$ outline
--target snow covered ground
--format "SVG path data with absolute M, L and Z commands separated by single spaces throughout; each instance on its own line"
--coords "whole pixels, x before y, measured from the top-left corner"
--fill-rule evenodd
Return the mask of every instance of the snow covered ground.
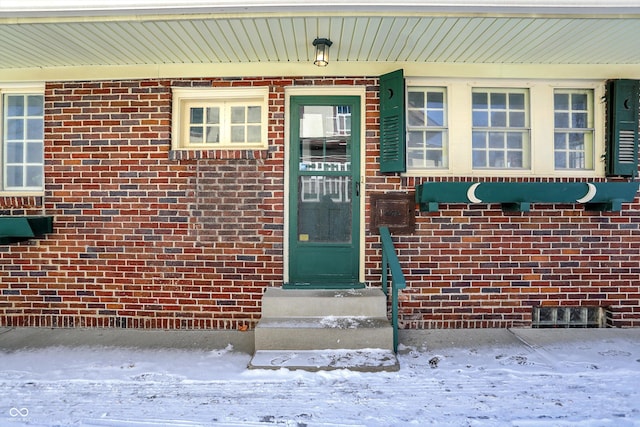
M 394 426 L 631 426 L 640 426 L 640 341 L 612 335 L 586 340 L 552 340 L 533 345 L 494 343 L 468 346 L 423 344 L 415 347 L 403 346 L 400 356 L 401 370 L 393 373 L 361 373 L 342 370 L 322 372 L 247 370 L 250 355 L 236 351 L 230 346 L 223 350 L 175 349 L 131 349 L 112 347 L 55 347 L 3 351 L 0 346 L 0 426 Z

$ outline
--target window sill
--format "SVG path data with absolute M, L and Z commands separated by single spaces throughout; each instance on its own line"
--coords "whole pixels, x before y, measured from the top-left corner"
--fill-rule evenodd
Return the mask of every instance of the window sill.
M 44 196 L 44 192 L 42 191 L 0 191 L 0 197 L 40 197 Z
M 265 148 L 243 149 L 235 149 L 231 148 L 227 149 L 210 150 L 190 149 L 173 149 L 169 151 L 169 160 L 179 161 L 207 159 L 219 159 L 223 160 L 228 159 L 247 159 L 251 160 L 258 159 L 267 159 L 269 154 L 269 150 L 266 146 Z
M 543 179 L 554 178 L 597 179 L 605 177 L 604 171 L 582 170 L 554 170 L 550 171 L 514 170 L 487 170 L 465 171 L 445 169 L 414 169 L 402 173 L 403 176 L 415 178 L 424 178 L 447 177 L 484 179 L 499 178 L 539 178 Z

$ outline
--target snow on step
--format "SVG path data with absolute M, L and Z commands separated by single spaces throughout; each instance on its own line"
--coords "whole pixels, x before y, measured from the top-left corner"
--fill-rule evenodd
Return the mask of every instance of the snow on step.
M 349 350 L 343 349 L 341 350 L 298 350 L 294 351 L 274 350 L 261 350 L 256 352 L 249 365 L 249 369 L 279 369 L 284 368 L 292 370 L 304 370 L 311 371 L 344 369 L 367 372 L 399 371 L 399 363 L 393 351 L 380 349 L 371 349 Z
M 393 350 L 393 329 L 387 317 L 387 306 L 386 297 L 380 289 L 312 290 L 285 290 L 278 288 L 268 288 L 262 300 L 262 316 L 254 331 L 256 353 L 249 367 L 325 370 L 336 369 L 351 369 L 371 371 L 386 370 L 397 370 L 397 359 Z

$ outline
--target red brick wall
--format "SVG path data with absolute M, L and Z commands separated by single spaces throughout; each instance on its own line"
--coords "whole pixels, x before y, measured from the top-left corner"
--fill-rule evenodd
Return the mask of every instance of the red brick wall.
M 248 78 L 238 79 L 157 80 L 98 82 L 53 82 L 46 84 L 45 198 L 0 198 L 0 214 L 53 214 L 55 232 L 45 238 L 0 247 L 0 326 L 84 326 L 161 328 L 241 328 L 255 324 L 260 315 L 260 299 L 265 286 L 279 286 L 283 280 L 284 156 L 284 87 L 296 85 L 366 85 L 366 192 L 412 191 L 420 179 L 378 174 L 378 103 L 376 79 Z M 438 213 L 417 213 L 417 233 L 411 236 L 394 236 L 409 285 L 402 294 L 401 325 L 410 328 L 469 327 L 503 327 L 529 324 L 534 305 L 572 305 L 607 306 L 615 326 L 640 326 L 640 205 L 637 201 L 614 213 L 587 212 L 573 205 L 533 205 L 529 213 L 503 213 L 498 206 L 443 205 Z M 190 153 L 171 152 L 171 86 L 270 86 L 269 151 L 206 151 Z M 373 286 L 380 286 L 380 254 L 378 237 L 366 231 L 366 280 Z

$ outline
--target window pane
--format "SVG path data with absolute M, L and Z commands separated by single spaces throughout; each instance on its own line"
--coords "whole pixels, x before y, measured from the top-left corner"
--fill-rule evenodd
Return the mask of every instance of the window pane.
M 556 112 L 554 116 L 555 126 L 557 128 L 569 128 L 569 115 L 568 113 L 560 112 Z
M 217 107 L 210 107 L 208 108 L 207 109 L 207 124 L 219 124 L 220 122 L 220 109 Z
M 408 126 L 413 127 L 423 127 L 425 126 L 424 115 L 423 111 L 421 110 L 410 110 L 408 116 Z
M 572 117 L 572 128 L 585 128 L 587 127 L 587 123 L 588 117 L 587 113 L 574 113 Z
M 29 140 L 43 140 L 44 136 L 44 123 L 42 119 L 27 119 L 27 134 L 26 138 Z
M 7 166 L 6 169 L 7 178 L 6 187 L 23 187 L 23 166 Z
M 425 163 L 425 168 L 435 168 L 446 167 L 447 165 L 446 159 L 444 157 L 442 151 L 430 150 L 426 152 L 427 157 Z
M 24 160 L 24 143 L 8 143 L 6 146 L 6 159 L 7 163 L 22 163 Z
M 581 94 L 577 93 L 572 95 L 572 109 L 575 110 L 584 110 L 584 111 L 588 110 L 589 105 L 588 100 L 588 96 L 585 94 Z
M 472 96 L 472 107 L 474 110 L 485 109 L 485 111 L 488 107 L 488 97 L 486 93 L 478 92 L 480 93 L 473 93 Z
M 520 93 L 510 93 L 509 96 L 509 108 L 511 109 L 515 109 L 524 110 L 525 108 L 525 98 L 524 94 Z
M 585 162 L 584 153 L 582 152 L 569 152 L 569 163 L 571 168 L 576 169 L 584 169 L 585 167 Z
M 582 133 L 570 133 L 569 136 L 569 148 L 572 150 L 584 150 L 584 136 L 586 136 Z
M 509 115 L 509 126 L 512 127 L 525 127 L 526 123 L 525 120 L 525 113 L 523 112 L 510 112 Z
M 192 126 L 191 128 L 190 126 L 190 142 L 193 143 L 202 143 L 203 141 L 203 127 L 196 127 Z
M 504 134 L 502 133 L 492 132 L 490 133 L 489 134 L 489 147 L 492 148 L 504 148 Z
M 511 132 L 507 134 L 507 148 L 512 149 L 522 149 L 523 147 L 523 135 L 520 133 L 517 133 Z
M 489 116 L 488 112 L 484 111 L 474 111 L 473 114 L 473 126 L 476 127 L 488 127 L 489 125 Z
M 204 113 L 204 109 L 202 108 L 191 108 L 190 111 L 190 123 L 193 124 L 202 124 L 203 122 Z
M 27 178 L 26 182 L 26 186 L 31 187 L 41 187 L 43 184 L 43 167 L 39 165 L 37 166 L 28 166 L 26 172 L 27 173 L 26 178 Z
M 24 119 L 7 119 L 7 132 L 6 136 L 8 141 L 20 141 L 24 139 Z
M 437 147 L 441 148 L 443 146 L 443 142 L 442 137 L 443 137 L 442 132 L 428 132 L 426 133 L 427 141 L 426 146 L 429 147 Z
M 507 122 L 506 117 L 507 117 L 506 112 L 492 112 L 491 115 L 491 126 L 494 127 L 505 127 L 507 126 Z
M 564 133 L 556 133 L 554 136 L 554 146 L 555 150 L 566 150 L 567 143 L 566 140 L 566 134 Z
M 249 106 L 247 110 L 247 122 L 250 123 L 261 123 L 262 118 L 261 115 L 261 107 L 259 106 Z
M 566 157 L 564 152 L 556 152 L 554 156 L 555 160 L 555 168 L 560 169 L 562 169 L 567 168 L 566 161 Z
M 430 110 L 432 111 L 428 111 L 427 115 L 428 125 L 431 126 L 443 126 L 444 124 L 444 112 L 441 110 Z
M 489 151 L 489 166 L 493 168 L 503 168 L 505 167 L 504 156 L 504 152 L 502 151 L 495 151 L 491 150 L 493 151 Z
M 506 100 L 507 98 L 505 93 L 490 93 L 491 108 L 494 109 L 498 108 L 502 109 L 506 109 L 507 107 Z
M 426 162 L 423 156 L 424 152 L 421 150 L 407 150 L 407 167 L 411 169 L 426 168 Z
M 444 107 L 444 93 L 440 92 L 434 92 L 428 92 L 427 95 L 427 108 L 432 109 L 443 109 Z
M 248 126 L 247 129 L 247 142 L 261 142 L 262 138 L 261 131 L 261 126 Z
M 425 104 L 424 97 L 425 96 L 423 92 L 413 92 L 409 91 L 408 94 L 408 106 L 411 108 L 424 108 Z
M 512 168 L 523 168 L 523 153 L 520 151 L 509 151 L 507 157 L 508 159 L 507 163 L 507 167 Z
M 231 110 L 231 123 L 235 123 L 238 124 L 240 123 L 244 124 L 245 122 L 245 107 L 232 107 Z M 232 134 L 233 136 L 233 127 L 232 129 Z M 233 138 L 234 139 L 232 135 L 232 141 L 233 143 Z M 244 140 L 244 137 L 241 139 Z
M 13 117 L 24 116 L 24 95 L 9 95 L 6 97 L 7 103 L 6 107 L 7 111 L 6 115 L 9 117 Z
M 556 93 L 554 96 L 554 102 L 556 111 L 557 110 L 568 110 L 569 108 L 569 95 L 567 94 Z
M 486 152 L 484 151 L 473 150 L 473 167 L 476 168 L 482 168 L 486 167 Z
M 472 139 L 472 146 L 474 149 L 481 148 L 486 148 L 486 133 L 484 132 L 473 132 Z
M 27 153 L 26 163 L 32 163 L 43 164 L 43 143 L 37 142 L 39 143 L 27 143 Z
M 424 132 L 420 131 L 409 131 L 408 134 L 408 146 L 411 147 L 423 147 L 424 143 Z
M 245 142 L 245 127 L 243 126 L 231 126 L 231 142 L 232 142 L 236 143 Z
M 209 143 L 219 143 L 220 141 L 220 127 L 216 126 L 209 126 L 208 128 L 207 126 L 207 131 L 206 142 Z
M 43 96 L 39 95 L 32 95 L 27 97 L 27 105 L 28 103 L 27 111 L 27 115 L 32 116 L 43 116 Z

